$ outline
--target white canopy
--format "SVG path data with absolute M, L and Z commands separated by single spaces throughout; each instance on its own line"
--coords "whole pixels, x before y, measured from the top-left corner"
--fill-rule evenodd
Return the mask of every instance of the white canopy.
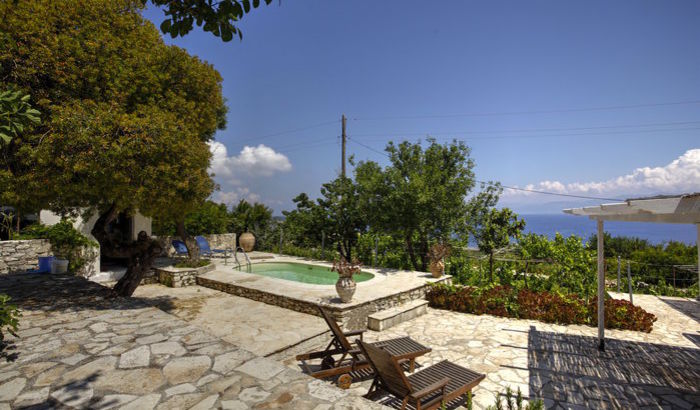
M 679 223 L 696 224 L 700 223 L 700 193 L 673 196 L 663 196 L 634 199 L 630 199 L 620 203 L 603 204 L 599 206 L 569 209 L 564 209 L 565 213 L 577 215 L 588 216 L 592 219 L 597 219 L 615 221 L 642 222 L 669 223 Z
M 680 223 L 693 224 L 697 225 L 698 269 L 698 286 L 700 286 L 700 193 L 694 193 L 672 196 L 661 196 L 633 199 L 629 199 L 624 202 L 605 204 L 590 207 L 567 209 L 563 212 L 575 215 L 585 216 L 597 220 L 598 240 L 597 246 L 598 254 L 598 309 L 599 345 L 600 349 L 604 350 L 604 284 L 603 229 L 603 221 L 651 222 L 656 223 Z

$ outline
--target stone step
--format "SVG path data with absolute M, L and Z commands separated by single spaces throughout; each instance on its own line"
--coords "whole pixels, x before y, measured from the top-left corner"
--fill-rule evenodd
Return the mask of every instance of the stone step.
M 405 321 L 415 318 L 424 314 L 427 312 L 428 301 L 426 300 L 419 299 L 385 310 L 374 313 L 368 316 L 367 323 L 369 329 L 377 331 L 382 331 Z

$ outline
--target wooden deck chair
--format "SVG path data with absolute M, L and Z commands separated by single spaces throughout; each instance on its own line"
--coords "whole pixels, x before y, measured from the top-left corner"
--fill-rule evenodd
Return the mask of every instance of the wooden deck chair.
M 365 357 L 367 357 L 376 374 L 375 380 L 366 396 L 370 396 L 378 389 L 382 389 L 402 400 L 401 410 L 410 404 L 417 410 L 429 410 L 439 408 L 465 395 L 485 378 L 485 375 L 477 373 L 473 371 L 445 360 L 410 375 L 406 376 L 400 365 L 390 353 L 381 347 L 358 341 L 359 346 Z
M 297 355 L 296 360 L 301 361 L 307 373 L 316 378 L 326 378 L 339 376 L 338 385 L 342 388 L 348 388 L 352 382 L 352 378 L 348 373 L 372 368 L 358 348 L 354 348 L 348 338 L 356 336 L 362 341 L 364 330 L 344 332 L 331 316 L 325 310 L 319 306 L 319 311 L 329 327 L 333 336 L 330 342 L 324 350 Z M 429 353 L 432 349 L 425 346 L 408 337 L 402 337 L 371 343 L 375 346 L 380 346 L 394 356 L 401 364 L 408 363 L 411 373 L 414 369 L 416 357 Z M 305 361 L 315 359 L 322 359 L 321 370 L 313 371 Z M 333 357 L 340 355 L 337 359 Z

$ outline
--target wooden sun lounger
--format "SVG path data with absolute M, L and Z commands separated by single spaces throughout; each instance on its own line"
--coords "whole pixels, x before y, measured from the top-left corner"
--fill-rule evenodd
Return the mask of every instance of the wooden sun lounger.
M 326 378 L 339 376 L 338 385 L 342 388 L 348 388 L 352 382 L 352 378 L 349 373 L 372 368 L 359 349 L 353 347 L 348 337 L 357 336 L 362 341 L 364 330 L 359 331 L 343 332 L 335 321 L 324 309 L 319 306 L 321 315 L 327 323 L 333 335 L 332 339 L 324 350 L 297 355 L 296 360 L 301 361 L 307 373 L 316 378 Z M 401 364 L 408 362 L 410 371 L 413 372 L 416 358 L 433 350 L 407 337 L 393 339 L 371 343 L 374 346 L 380 346 L 392 355 Z M 305 361 L 315 359 L 322 359 L 321 370 L 313 371 Z M 338 360 L 333 357 L 339 355 Z
M 366 396 L 371 396 L 376 390 L 381 389 L 390 393 L 402 400 L 402 410 L 409 404 L 413 405 L 417 410 L 429 410 L 441 407 L 467 394 L 474 387 L 484 379 L 485 375 L 477 373 L 473 371 L 445 360 L 407 376 L 404 373 L 399 362 L 387 351 L 381 347 L 358 341 L 358 345 L 373 367 L 376 377 Z

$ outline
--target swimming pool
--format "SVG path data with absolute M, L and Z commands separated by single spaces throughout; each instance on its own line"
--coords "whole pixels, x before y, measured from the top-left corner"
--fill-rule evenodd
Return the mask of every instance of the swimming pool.
M 252 273 L 292 281 L 312 284 L 327 285 L 332 285 L 336 283 L 339 275 L 328 267 L 296 263 L 276 262 L 269 263 L 258 263 L 251 266 Z M 366 272 L 359 272 L 352 277 L 357 282 L 362 282 L 374 278 L 373 274 Z

